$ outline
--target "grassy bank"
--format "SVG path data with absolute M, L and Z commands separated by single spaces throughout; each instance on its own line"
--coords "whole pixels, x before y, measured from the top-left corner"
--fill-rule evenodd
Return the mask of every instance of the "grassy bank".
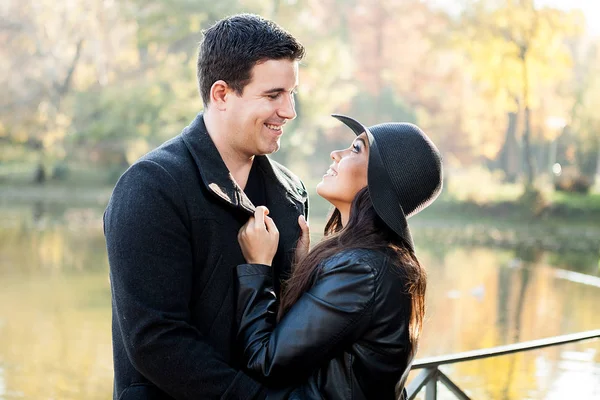
M 534 203 L 523 201 L 518 198 L 511 201 L 505 200 L 495 200 L 491 199 L 484 202 L 469 200 L 460 200 L 448 193 L 443 194 L 432 206 L 422 212 L 420 218 L 472 220 L 481 221 L 491 220 L 496 222 L 500 220 L 510 223 L 532 223 L 557 220 L 564 223 L 591 223 L 595 221 L 600 225 L 600 194 L 595 193 L 586 195 L 573 193 L 551 192 L 542 195 L 540 199 Z
M 24 204 L 47 203 L 70 205 L 78 205 L 101 206 L 107 203 L 113 188 L 112 186 L 97 186 L 68 183 L 55 183 L 53 182 L 40 185 L 26 184 L 0 184 L 0 203 L 11 204 Z
M 547 192 L 533 207 L 519 200 L 519 194 L 515 191 L 512 199 L 507 195 L 484 199 L 460 198 L 450 191 L 445 191 L 435 203 L 409 221 L 416 240 L 431 242 L 445 246 L 468 245 L 549 250 L 559 252 L 567 251 L 600 253 L 600 193 L 584 195 L 555 192 Z M 113 186 L 63 182 L 41 185 L 23 184 L 0 184 L 0 204 L 53 204 L 61 208 L 80 206 L 104 208 L 110 196 Z M 311 204 L 311 222 L 315 239 L 320 237 L 324 220 L 330 208 L 329 203 L 317 196 L 313 189 L 310 194 Z
M 491 201 L 483 203 L 472 201 L 459 201 L 450 194 L 445 194 L 430 207 L 410 221 L 416 239 L 430 241 L 443 245 L 452 246 L 456 245 L 491 246 L 515 249 L 537 249 L 558 252 L 576 252 L 600 254 L 600 194 L 581 195 L 555 192 L 545 196 L 535 207 L 520 201 Z
M 542 194 L 542 198 L 533 204 L 519 200 L 520 195 L 517 191 L 512 197 L 503 196 L 489 197 L 483 199 L 461 198 L 448 191 L 444 191 L 432 205 L 417 216 L 414 220 L 436 220 L 484 223 L 499 225 L 550 223 L 569 224 L 595 224 L 600 226 L 600 192 L 584 195 L 574 193 L 548 192 Z M 50 182 L 40 185 L 28 183 L 0 183 L 0 202 L 9 203 L 31 203 L 42 202 L 72 204 L 86 203 L 102 205 L 107 203 L 114 185 L 78 182 Z M 322 219 L 330 209 L 330 204 L 318 196 L 314 190 L 310 190 L 311 215 Z

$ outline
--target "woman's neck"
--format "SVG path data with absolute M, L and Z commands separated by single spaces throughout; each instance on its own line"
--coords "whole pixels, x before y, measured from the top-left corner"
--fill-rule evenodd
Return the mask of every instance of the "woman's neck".
M 350 206 L 342 208 L 338 207 L 338 209 L 340 213 L 342 227 L 345 227 L 347 224 L 349 220 L 350 208 Z

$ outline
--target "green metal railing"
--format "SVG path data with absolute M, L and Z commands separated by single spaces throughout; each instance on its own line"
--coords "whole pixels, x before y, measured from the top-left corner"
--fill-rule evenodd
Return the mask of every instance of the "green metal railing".
M 440 382 L 444 385 L 460 400 L 470 400 L 470 397 L 453 382 L 449 377 L 439 370 L 439 366 L 443 365 L 501 356 L 521 352 L 528 351 L 575 342 L 593 339 L 600 338 L 600 329 L 589 331 L 543 339 L 530 341 L 484 349 L 453 354 L 442 356 L 417 359 L 412 365 L 412 369 L 422 369 L 421 373 L 411 381 L 407 388 L 408 400 L 414 399 L 421 390 L 425 387 L 425 400 L 437 400 L 437 383 Z

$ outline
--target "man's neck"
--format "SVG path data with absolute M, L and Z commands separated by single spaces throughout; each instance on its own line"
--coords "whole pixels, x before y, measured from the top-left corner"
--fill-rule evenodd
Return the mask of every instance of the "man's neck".
M 227 139 L 227 135 L 226 128 L 219 124 L 217 119 L 210 112 L 204 113 L 204 120 L 208 133 L 216 147 L 221 157 L 236 183 L 244 190 L 246 186 L 249 174 L 253 163 L 254 157 L 243 154 L 235 149 Z
M 242 163 L 240 162 L 228 163 L 228 161 L 224 159 L 224 161 L 232 176 L 235 181 L 240 187 L 243 191 L 245 189 L 248 179 L 250 171 L 252 167 L 254 157 L 250 158 L 252 159 L 246 160 Z

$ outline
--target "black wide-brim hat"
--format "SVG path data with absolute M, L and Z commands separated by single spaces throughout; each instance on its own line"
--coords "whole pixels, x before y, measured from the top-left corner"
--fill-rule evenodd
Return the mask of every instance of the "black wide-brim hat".
M 343 115 L 333 114 L 333 116 L 349 127 L 357 136 L 365 132 L 369 140 L 368 187 L 374 208 L 379 217 L 414 250 L 414 246 L 407 219 L 421 211 L 434 201 L 441 191 L 443 182 L 442 159 L 439 150 L 420 128 L 411 123 L 385 123 L 367 127 L 352 118 Z

